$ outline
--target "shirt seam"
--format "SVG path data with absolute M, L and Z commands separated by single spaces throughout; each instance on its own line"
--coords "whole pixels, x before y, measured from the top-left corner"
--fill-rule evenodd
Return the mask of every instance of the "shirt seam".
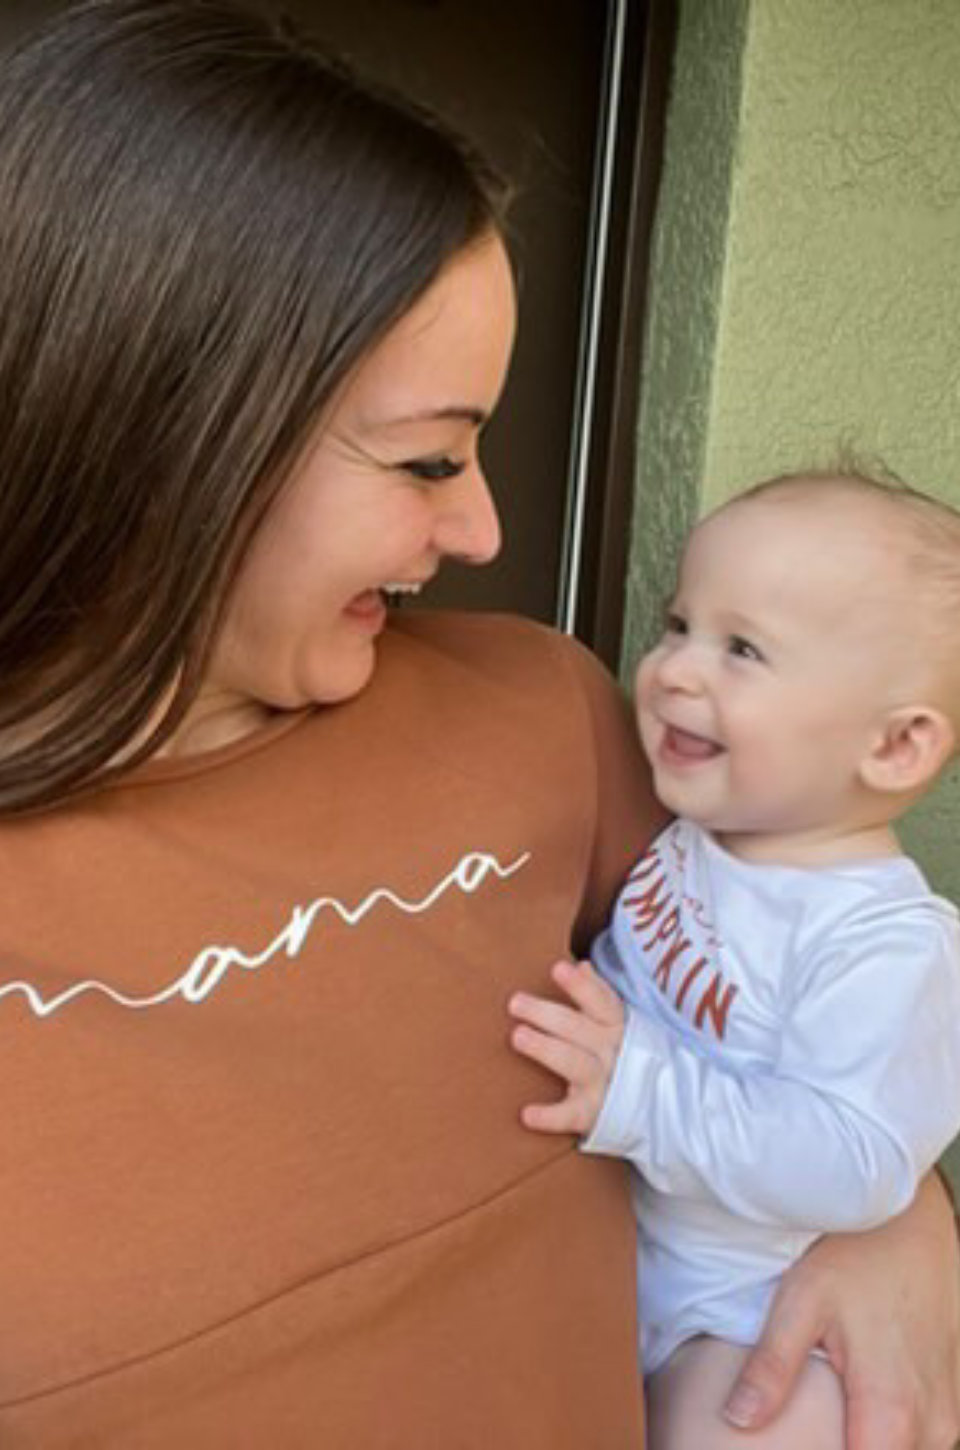
M 491 1207 L 564 1163 L 577 1161 L 576 1145 L 572 1145 L 543 1163 L 512 1180 L 487 1196 L 444 1218 L 412 1232 L 380 1243 L 317 1273 L 311 1274 L 174 1340 L 102 1367 L 20 1395 L 0 1400 L 0 1413 L 20 1409 L 142 1367 L 191 1346 L 258 1314 L 308 1288 L 435 1235 Z

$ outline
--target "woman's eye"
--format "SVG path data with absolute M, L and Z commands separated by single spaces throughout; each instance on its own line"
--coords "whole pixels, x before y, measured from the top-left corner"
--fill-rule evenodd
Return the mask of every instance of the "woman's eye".
M 674 611 L 669 610 L 665 613 L 663 626 L 664 632 L 669 635 L 686 635 L 687 631 L 687 624 L 684 618 Z
M 729 652 L 737 658 L 763 663 L 764 657 L 761 651 L 753 644 L 743 637 L 734 635 L 729 640 Z
M 463 472 L 465 464 L 449 457 L 443 457 L 408 460 L 399 465 L 400 469 L 420 481 L 429 482 L 442 482 L 458 476 Z

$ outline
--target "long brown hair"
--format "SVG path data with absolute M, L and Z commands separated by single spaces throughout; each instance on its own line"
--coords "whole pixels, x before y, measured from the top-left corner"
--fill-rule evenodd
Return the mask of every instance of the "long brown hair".
M 241 554 L 338 384 L 389 325 L 406 311 L 453 255 L 502 220 L 503 188 L 483 160 L 424 113 L 361 83 L 283 28 L 227 0 L 88 0 L 51 22 L 0 63 L 0 812 L 48 805 L 88 785 L 126 747 L 126 769 L 155 750 L 177 725 L 194 697 Z M 161 722 L 131 750 L 160 711 Z

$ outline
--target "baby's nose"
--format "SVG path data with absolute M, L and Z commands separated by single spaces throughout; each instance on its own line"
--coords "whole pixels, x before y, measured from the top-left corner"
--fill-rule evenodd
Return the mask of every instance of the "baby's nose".
M 702 663 L 697 648 L 687 641 L 675 645 L 661 658 L 659 672 L 661 686 L 667 689 L 689 693 L 697 693 L 703 688 L 703 674 Z

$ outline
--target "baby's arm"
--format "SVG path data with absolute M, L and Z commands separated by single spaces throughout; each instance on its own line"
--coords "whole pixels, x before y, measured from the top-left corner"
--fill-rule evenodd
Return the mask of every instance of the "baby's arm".
M 854 1230 L 882 1221 L 910 1203 L 919 1178 L 956 1131 L 960 1088 L 960 984 L 956 964 L 918 941 L 911 928 L 900 942 L 888 942 L 884 961 L 877 962 L 875 940 L 854 931 L 831 948 L 832 962 L 821 975 L 809 971 L 783 1027 L 783 1048 L 775 1072 L 745 1076 L 689 1047 L 662 1024 L 629 1008 L 624 1028 L 617 1025 L 605 985 L 588 966 L 555 970 L 554 978 L 573 1004 L 568 1007 L 522 996 L 513 999 L 510 1010 L 525 1025 L 514 1034 L 516 1049 L 558 1073 L 569 1085 L 562 1103 L 525 1111 L 524 1122 L 542 1131 L 587 1133 L 586 1150 L 629 1158 L 662 1191 L 718 1200 L 739 1216 L 811 1230 Z

